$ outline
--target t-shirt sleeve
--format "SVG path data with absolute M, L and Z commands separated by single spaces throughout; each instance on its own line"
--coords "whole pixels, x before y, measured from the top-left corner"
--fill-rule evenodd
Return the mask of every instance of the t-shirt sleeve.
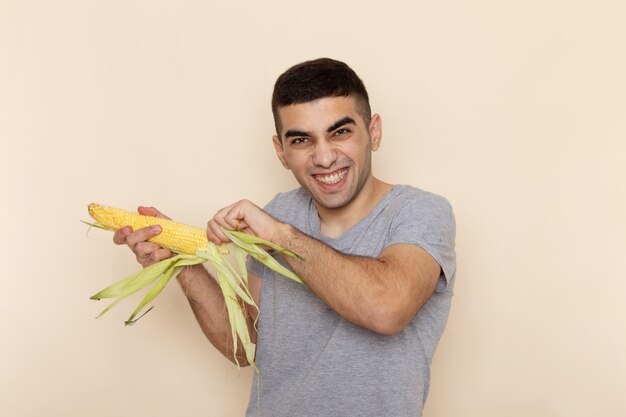
M 389 244 L 406 243 L 417 245 L 430 254 L 440 266 L 442 271 L 435 292 L 452 291 L 456 269 L 455 238 L 455 219 L 451 205 L 445 198 L 432 194 L 427 194 L 428 199 L 421 195 L 407 200 L 399 210 L 392 224 Z

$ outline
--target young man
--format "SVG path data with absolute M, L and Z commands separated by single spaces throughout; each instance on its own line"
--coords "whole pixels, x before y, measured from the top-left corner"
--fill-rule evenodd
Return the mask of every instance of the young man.
M 253 297 L 259 306 L 258 333 L 251 324 L 252 337 L 257 341 L 256 362 L 260 372 L 255 375 L 248 410 L 249 416 L 420 416 L 428 392 L 430 363 L 448 316 L 455 274 L 454 219 L 450 205 L 442 197 L 408 186 L 387 184 L 372 175 L 371 153 L 379 148 L 382 134 L 380 115 L 371 115 L 367 93 L 359 77 L 344 63 L 327 58 L 297 64 L 279 77 L 276 83 L 272 103 L 277 133 L 272 139 L 278 157 L 285 168 L 291 170 L 301 187 L 278 195 L 263 209 L 244 199 L 221 210 L 208 222 L 207 235 L 215 244 L 228 241 L 220 227 L 247 231 L 300 254 L 305 260 L 283 259 L 305 282 L 305 286 L 284 278 L 254 261 L 250 263 L 250 286 Z M 215 347 L 232 360 L 228 321 L 219 288 L 203 267 L 193 267 L 178 276 L 202 330 Z M 172 255 L 167 251 L 145 240 L 159 232 L 158 228 L 133 231 L 123 227 L 114 236 L 115 243 L 129 245 L 144 266 Z M 154 208 L 139 208 L 143 214 L 160 215 Z

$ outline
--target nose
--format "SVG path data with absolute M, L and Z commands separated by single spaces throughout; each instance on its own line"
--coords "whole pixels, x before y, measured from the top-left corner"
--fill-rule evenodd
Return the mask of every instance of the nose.
M 314 150 L 312 161 L 316 165 L 324 168 L 328 168 L 336 161 L 337 157 L 337 153 L 330 142 L 326 140 L 318 140 L 315 145 Z

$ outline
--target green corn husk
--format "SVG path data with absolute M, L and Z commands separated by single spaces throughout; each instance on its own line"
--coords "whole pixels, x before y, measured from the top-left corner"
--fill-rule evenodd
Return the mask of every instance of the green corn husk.
M 281 264 L 266 251 L 259 246 L 259 245 L 263 244 L 272 248 L 277 251 L 281 252 L 286 255 L 292 257 L 303 260 L 303 258 L 296 254 L 255 236 L 240 232 L 234 231 L 224 230 L 225 234 L 230 238 L 232 242 L 245 251 L 251 256 L 263 263 L 264 265 L 278 273 L 295 281 L 303 284 L 304 282 L 295 274 Z
M 96 317 L 100 317 L 125 298 L 151 285 L 153 285 L 125 323 L 130 326 L 150 311 L 152 307 L 142 313 L 147 304 L 153 301 L 161 292 L 170 280 L 178 275 L 183 267 L 208 262 L 213 266 L 216 276 L 215 278 L 223 294 L 231 329 L 234 361 L 239 366 L 236 352 L 240 342 L 248 363 L 256 368 L 254 361 L 256 347 L 250 337 L 246 312 L 250 308 L 259 309 L 249 291 L 245 256 L 250 255 L 271 269 L 299 283 L 304 283 L 297 275 L 274 259 L 261 245 L 265 246 L 291 257 L 303 259 L 294 253 L 255 236 L 236 231 L 224 230 L 225 234 L 231 239 L 232 243 L 227 244 L 228 255 L 223 246 L 219 247 L 210 241 L 206 248 L 198 249 L 195 256 L 179 254 L 151 265 L 114 283 L 90 297 L 96 301 L 107 297 L 115 300 Z M 91 226 L 111 230 L 97 223 L 86 223 Z

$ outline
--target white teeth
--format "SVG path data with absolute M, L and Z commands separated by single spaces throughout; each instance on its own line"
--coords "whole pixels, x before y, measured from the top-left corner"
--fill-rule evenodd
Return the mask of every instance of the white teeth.
M 319 175 L 314 177 L 317 179 L 317 180 L 325 184 L 333 184 L 338 182 L 346 176 L 347 170 L 344 170 L 330 174 L 322 176 Z

